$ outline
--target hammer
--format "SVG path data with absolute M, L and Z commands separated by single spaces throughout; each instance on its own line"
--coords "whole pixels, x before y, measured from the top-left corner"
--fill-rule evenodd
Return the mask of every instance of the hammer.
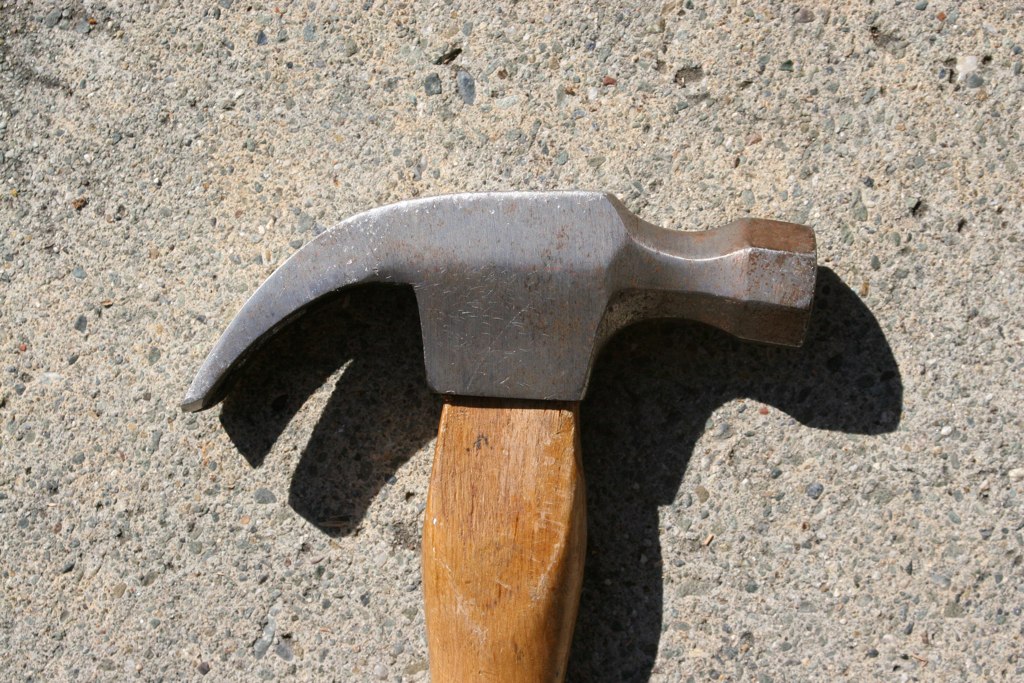
M 199 370 L 181 407 L 188 412 L 208 408 L 224 397 L 230 378 L 259 344 L 320 299 L 350 285 L 374 282 L 412 284 L 418 303 L 428 384 L 444 398 L 424 519 L 422 566 L 431 679 L 436 683 L 480 681 L 537 683 L 563 681 L 579 602 L 586 541 L 585 502 L 578 423 L 594 356 L 605 340 L 628 324 L 652 318 L 686 318 L 709 324 L 744 339 L 787 346 L 801 345 L 811 311 L 817 269 L 814 232 L 805 226 L 761 219 L 742 219 L 706 233 L 666 230 L 639 219 L 610 194 L 575 191 L 459 194 L 413 200 L 374 209 L 349 218 L 301 248 L 263 283 L 233 319 Z

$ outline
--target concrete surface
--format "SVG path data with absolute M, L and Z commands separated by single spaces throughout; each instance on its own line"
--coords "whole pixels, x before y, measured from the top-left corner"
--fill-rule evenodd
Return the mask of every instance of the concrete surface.
M 737 3 L 690 0 L 659 3 L 261 2 L 3 2 L 0 11 L 0 643 L 2 680 L 427 680 L 417 544 L 439 402 L 423 385 L 415 307 L 405 291 L 355 291 L 294 326 L 255 359 L 222 409 L 185 416 L 176 407 L 203 356 L 250 292 L 300 245 L 341 217 L 395 199 L 464 190 L 576 188 L 610 190 L 646 219 L 681 229 L 704 229 L 747 214 L 803 221 L 817 229 L 822 269 L 817 312 L 805 350 L 755 348 L 687 323 L 642 326 L 616 338 L 599 360 L 583 414 L 590 531 L 585 587 L 569 676 L 570 681 L 796 680 L 1018 680 L 1023 676 L 1024 494 L 1021 405 L 1023 12 L 1014 2 Z

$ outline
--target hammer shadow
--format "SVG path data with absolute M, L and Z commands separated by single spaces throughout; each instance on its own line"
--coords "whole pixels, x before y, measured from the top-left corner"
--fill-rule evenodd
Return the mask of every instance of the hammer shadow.
M 673 503 L 695 445 L 715 408 L 743 396 L 768 404 L 810 427 L 862 434 L 882 434 L 897 428 L 902 412 L 902 384 L 896 361 L 875 318 L 861 301 L 829 268 L 819 268 L 815 307 L 804 348 L 789 350 L 744 343 L 704 325 L 658 321 L 628 328 L 614 337 L 600 354 L 582 410 L 582 440 L 588 501 L 588 547 L 582 596 L 567 678 L 571 682 L 628 682 L 649 680 L 657 653 L 663 617 L 662 559 L 659 535 L 658 507 Z M 345 366 L 303 452 L 291 482 L 289 504 L 303 517 L 332 537 L 354 532 L 372 500 L 398 467 L 435 435 L 442 401 L 427 389 L 415 297 L 408 287 L 372 285 L 349 289 L 278 332 L 244 365 L 225 401 L 220 420 L 235 445 L 252 466 L 257 468 L 300 408 L 338 370 Z
M 742 397 L 765 403 L 814 428 L 861 434 L 880 434 L 895 430 L 902 414 L 902 383 L 895 359 L 879 325 L 864 303 L 828 268 L 819 268 L 815 307 L 804 347 L 795 350 L 747 344 L 709 327 L 681 322 L 652 322 L 628 328 L 611 340 L 598 358 L 580 420 L 588 503 L 588 547 L 582 596 L 567 678 L 571 682 L 638 682 L 650 679 L 661 636 L 664 606 L 661 562 L 686 559 L 661 557 L 658 508 L 673 503 L 695 445 L 706 429 L 707 420 L 719 406 Z
M 302 453 L 289 487 L 289 505 L 306 520 L 333 538 L 354 532 L 377 492 L 388 483 L 394 472 L 436 434 L 442 401 L 427 388 L 416 302 L 411 287 L 369 285 L 350 289 L 320 305 L 270 338 L 244 366 L 225 400 L 220 420 L 236 447 L 253 467 L 261 466 L 268 452 L 301 407 L 335 372 L 344 367 Z

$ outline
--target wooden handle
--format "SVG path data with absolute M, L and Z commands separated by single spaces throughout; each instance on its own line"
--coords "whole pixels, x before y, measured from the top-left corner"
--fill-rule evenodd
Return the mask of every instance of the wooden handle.
M 586 542 L 585 491 L 581 467 L 577 403 L 520 402 L 459 398 L 446 403 L 442 412 L 425 514 L 423 542 L 423 584 L 432 683 L 543 683 L 563 681 L 579 600 Z

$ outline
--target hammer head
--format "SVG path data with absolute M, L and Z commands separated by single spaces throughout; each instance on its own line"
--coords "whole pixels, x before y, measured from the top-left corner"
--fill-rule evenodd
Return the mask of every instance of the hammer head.
M 718 229 L 701 233 L 666 230 L 640 220 L 611 195 L 588 192 L 458 194 L 408 201 L 364 212 L 341 223 L 297 251 L 251 297 L 225 331 L 197 374 L 181 407 L 189 411 L 201 410 L 219 401 L 231 373 L 260 342 L 319 299 L 349 285 L 371 282 L 412 284 L 418 301 L 428 382 L 439 393 L 525 399 L 580 400 L 585 393 L 593 357 L 604 340 L 624 325 L 654 317 L 685 317 L 711 324 L 745 339 L 792 346 L 801 344 L 812 305 L 816 274 L 815 240 L 811 229 L 795 224 L 753 219 L 740 220 Z

